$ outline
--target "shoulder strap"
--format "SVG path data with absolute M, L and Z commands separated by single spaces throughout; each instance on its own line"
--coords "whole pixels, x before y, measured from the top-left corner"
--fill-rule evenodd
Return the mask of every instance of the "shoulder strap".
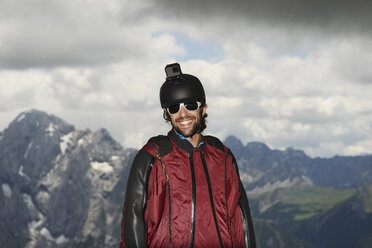
M 172 151 L 173 147 L 173 146 L 168 137 L 163 135 L 161 135 L 150 138 L 147 144 L 154 147 L 158 154 L 155 154 L 155 157 L 159 160 L 164 173 L 165 177 L 168 187 L 168 196 L 169 222 L 169 238 L 171 244 L 172 242 L 171 219 L 171 195 L 169 177 L 166 170 L 165 165 L 163 162 L 162 157 Z M 156 143 L 158 147 L 155 146 Z
M 225 147 L 223 143 L 217 138 L 216 137 L 207 135 L 208 136 L 204 136 L 205 140 L 210 144 L 213 146 L 217 147 L 218 148 L 224 152 L 226 152 L 225 149 Z
M 156 136 L 149 139 L 148 143 L 153 143 L 157 144 L 159 148 L 159 152 L 161 157 L 165 156 L 167 154 L 172 151 L 173 147 L 173 146 L 168 137 L 169 136 L 160 135 L 158 136 Z

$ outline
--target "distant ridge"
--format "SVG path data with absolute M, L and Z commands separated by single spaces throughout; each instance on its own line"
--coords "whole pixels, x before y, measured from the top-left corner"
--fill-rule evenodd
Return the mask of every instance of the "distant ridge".
M 257 142 L 249 142 L 244 146 L 239 139 L 233 136 L 226 137 L 225 143 L 233 152 L 237 160 L 243 176 L 245 180 L 246 188 L 250 193 L 257 194 L 271 191 L 279 187 L 290 187 L 300 181 L 313 185 L 340 188 L 355 188 L 367 185 L 372 184 L 372 155 L 354 156 L 335 156 L 331 158 L 311 158 L 302 151 L 292 148 L 288 148 L 284 151 L 276 150 L 272 150 L 263 143 Z

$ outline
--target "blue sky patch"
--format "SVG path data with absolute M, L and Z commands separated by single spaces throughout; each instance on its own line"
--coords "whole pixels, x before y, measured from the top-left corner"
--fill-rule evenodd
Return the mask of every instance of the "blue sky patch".
M 193 39 L 186 35 L 186 34 L 174 32 L 169 33 L 176 38 L 177 44 L 181 46 L 185 49 L 186 53 L 183 55 L 178 55 L 174 58 L 179 61 L 183 61 L 197 59 L 216 62 L 222 60 L 224 56 L 224 54 L 222 46 L 216 42 L 207 42 Z M 165 32 L 161 32 L 153 35 L 155 36 L 163 34 Z

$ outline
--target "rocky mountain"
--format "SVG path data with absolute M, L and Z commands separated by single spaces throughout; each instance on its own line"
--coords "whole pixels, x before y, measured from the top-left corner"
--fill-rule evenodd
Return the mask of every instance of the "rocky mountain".
M 93 132 L 89 130 L 80 131 L 57 117 L 35 110 L 20 114 L 0 135 L 0 182 L 2 189 L 0 193 L 0 247 L 118 247 L 120 232 L 121 210 L 129 167 L 135 151 L 131 149 L 123 149 L 120 144 L 113 140 L 107 131 L 103 129 Z
M 57 117 L 37 110 L 32 110 L 20 114 L 0 135 L 0 247 L 64 247 L 118 247 L 120 235 L 121 210 L 124 198 L 125 187 L 131 163 L 137 151 L 133 149 L 126 149 L 116 142 L 104 128 L 94 132 L 87 130 L 77 130 L 71 125 Z M 243 145 L 237 137 L 229 136 L 224 143 L 234 152 L 240 168 L 240 174 L 249 196 L 259 248 L 302 247 L 368 247 L 372 240 L 372 192 L 372 156 L 320 158 L 311 158 L 301 151 L 290 148 L 283 151 L 272 150 L 263 143 L 253 142 Z
M 250 197 L 251 209 L 254 217 L 259 247 L 317 247 L 321 248 L 336 247 L 370 247 L 372 240 L 372 187 L 372 156 L 337 156 L 330 158 L 311 158 L 302 151 L 289 148 L 283 151 L 277 150 L 272 150 L 263 143 L 253 142 L 243 145 L 240 140 L 233 136 L 226 138 L 225 143 L 234 153 L 239 165 L 241 178 Z
M 241 172 L 241 176 L 246 186 L 246 190 L 251 194 L 259 194 L 272 191 L 278 188 L 282 188 L 291 187 L 300 181 L 310 185 L 327 187 L 342 188 L 355 188 L 367 185 L 372 184 L 372 155 L 360 156 L 336 156 L 332 158 L 311 158 L 302 151 L 289 148 L 283 151 L 277 150 L 272 150 L 263 143 L 255 142 L 250 142 L 244 146 L 235 136 L 230 136 L 226 139 L 225 143 L 233 152 L 238 162 Z

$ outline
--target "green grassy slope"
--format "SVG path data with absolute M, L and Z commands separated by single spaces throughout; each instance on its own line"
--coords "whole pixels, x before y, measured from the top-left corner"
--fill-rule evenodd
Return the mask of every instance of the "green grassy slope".
M 277 229 L 285 230 L 293 236 L 303 240 L 307 240 L 317 247 L 365 247 L 371 241 L 372 229 L 372 186 L 367 186 L 357 189 L 338 189 L 318 187 L 307 185 L 299 184 L 290 188 L 284 189 L 278 189 L 272 192 L 257 196 L 250 197 L 252 211 L 254 217 L 264 220 L 268 223 L 275 223 Z M 261 235 L 266 241 L 268 233 L 272 232 L 269 226 L 262 225 Z M 287 236 L 282 233 L 282 240 Z M 286 246 L 289 247 L 297 247 L 295 246 Z
M 258 248 L 292 248 L 290 247 L 297 248 L 316 248 L 312 245 L 308 241 L 302 240 L 296 237 L 291 233 L 282 229 L 272 222 L 269 221 L 254 219 L 255 234 Z

